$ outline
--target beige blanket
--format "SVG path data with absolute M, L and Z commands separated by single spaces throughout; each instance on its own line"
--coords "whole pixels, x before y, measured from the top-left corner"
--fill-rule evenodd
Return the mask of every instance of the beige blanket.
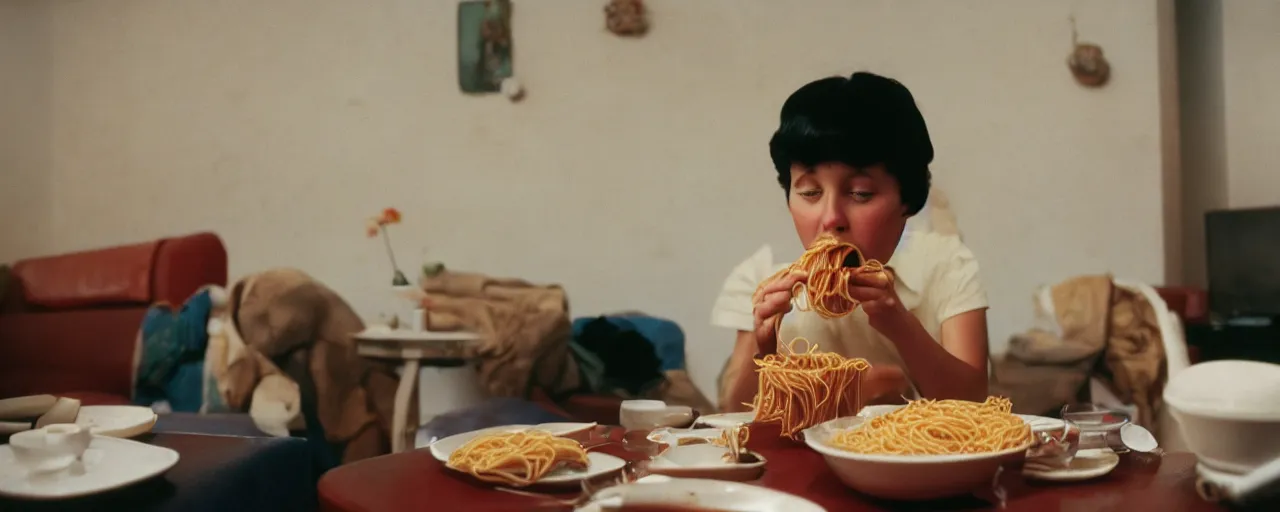
M 1037 311 L 1044 317 L 1042 325 L 1012 337 L 1007 354 L 993 366 L 991 393 L 1010 397 L 1017 412 L 1029 414 L 1055 414 L 1064 404 L 1087 402 L 1089 377 L 1097 377 L 1122 400 L 1136 405 L 1138 410 L 1136 422 L 1153 431 L 1161 404 L 1161 393 L 1166 379 L 1164 349 L 1154 309 L 1142 294 L 1113 284 L 1110 276 L 1080 276 L 1058 283 L 1036 297 Z
M 478 373 L 481 386 L 490 396 L 529 398 L 536 387 L 556 401 L 581 389 L 582 383 L 578 365 L 569 348 L 572 330 L 566 294 L 561 287 L 553 285 L 535 285 L 519 279 L 495 278 L 476 273 L 462 273 L 445 271 L 425 280 L 422 285 L 426 295 L 425 304 L 427 328 L 434 331 L 468 330 L 480 334 Z M 670 404 L 687 405 L 704 414 L 715 412 L 712 404 L 697 388 L 684 370 L 665 371 L 666 380 L 643 397 L 662 400 Z
M 445 271 L 424 280 L 426 322 L 428 330 L 439 331 L 469 330 L 482 336 L 476 353 L 479 359 L 477 370 L 482 388 L 491 396 L 528 398 L 534 386 L 554 397 L 578 388 L 580 383 L 577 366 L 568 348 L 571 331 L 567 299 L 562 287 L 551 285 L 535 285 L 522 280 L 494 278 L 480 274 Z
M 205 361 L 208 370 L 216 374 L 223 401 L 234 409 L 248 409 L 261 429 L 279 435 L 300 427 L 302 393 L 314 393 L 318 417 L 330 442 L 345 444 L 343 462 L 349 462 L 389 452 L 394 395 L 398 381 L 392 363 L 367 360 L 358 355 L 353 335 L 363 330 L 363 323 L 349 305 L 330 289 L 299 270 L 277 269 L 246 276 L 231 287 L 229 305 L 213 312 L 222 326 L 212 329 Z M 416 425 L 416 400 L 410 400 L 409 423 Z

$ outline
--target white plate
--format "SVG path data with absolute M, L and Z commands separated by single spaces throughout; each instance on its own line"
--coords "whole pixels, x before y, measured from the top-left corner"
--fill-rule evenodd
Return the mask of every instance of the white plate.
M 1024 465 L 1023 474 L 1030 478 L 1049 481 L 1081 481 L 1101 477 L 1111 472 L 1119 463 L 1119 456 L 1109 448 L 1079 450 L 1069 466 L 1064 468 L 1052 468 L 1040 465 L 1029 459 Z
M 588 452 L 588 467 L 584 469 L 562 467 L 547 473 L 535 483 L 544 485 L 577 484 L 583 480 L 595 478 L 619 471 L 626 465 L 624 460 L 609 454 L 597 452 Z
M 452 452 L 479 435 L 500 432 L 517 432 L 531 429 L 544 430 L 558 437 L 567 437 L 575 439 L 581 442 L 586 441 L 596 423 L 546 423 L 537 425 L 509 425 L 493 427 L 466 432 L 443 438 L 430 443 L 429 448 L 433 456 L 441 462 L 447 463 Z
M 99 493 L 142 481 L 163 473 L 171 468 L 180 459 L 177 451 L 125 439 L 101 436 L 94 436 L 83 456 L 84 470 L 83 474 L 66 473 L 36 480 L 27 479 L 26 472 L 16 463 L 10 445 L 0 445 L 0 495 L 24 499 L 45 500 L 64 499 Z
M 157 416 L 152 409 L 140 406 L 99 405 L 101 406 L 82 406 L 79 410 L 75 423 L 80 426 L 89 429 L 93 434 L 111 437 L 130 438 L 149 432 L 157 420 Z
M 586 468 L 573 468 L 563 466 L 551 471 L 536 481 L 533 485 L 554 486 L 579 486 L 581 481 L 592 479 L 620 471 L 626 464 L 624 460 L 608 454 L 597 452 L 587 452 L 588 464 Z M 447 469 L 466 474 L 445 464 Z
M 732 428 L 742 424 L 748 424 L 754 422 L 755 418 L 755 411 L 749 411 L 747 412 L 729 413 L 713 414 L 699 417 L 695 421 L 695 426 L 703 426 L 715 428 Z
M 678 505 L 702 507 L 719 511 L 748 512 L 825 512 L 824 508 L 810 501 L 797 496 L 753 485 L 713 480 L 679 478 L 665 481 L 630 484 L 608 488 L 598 493 L 592 502 L 578 508 L 576 512 L 599 512 L 617 507 L 624 503 L 636 505 Z

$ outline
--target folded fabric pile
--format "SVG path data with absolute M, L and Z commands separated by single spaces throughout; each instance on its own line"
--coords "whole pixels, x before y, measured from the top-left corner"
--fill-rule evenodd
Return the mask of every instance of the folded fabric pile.
M 79 400 L 65 397 L 61 398 L 46 394 L 18 397 L 0 400 L 0 435 L 7 435 L 53 424 L 75 423 L 81 404 Z

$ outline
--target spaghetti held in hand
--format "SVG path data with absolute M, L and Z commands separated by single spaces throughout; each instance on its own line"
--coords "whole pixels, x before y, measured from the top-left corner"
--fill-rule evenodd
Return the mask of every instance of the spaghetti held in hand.
M 554 436 L 546 431 L 531 430 L 525 431 L 497 433 L 482 435 L 471 440 L 450 454 L 447 464 L 450 468 L 469 473 L 483 481 L 509 484 L 515 486 L 526 486 L 534 483 L 551 471 L 565 465 L 577 468 L 585 468 L 588 464 L 587 452 L 576 440 Z
M 865 359 L 844 357 L 837 354 L 817 351 L 817 347 L 803 338 L 795 338 L 787 347 L 788 354 L 769 354 L 755 360 L 758 376 L 758 389 L 753 406 L 756 412 L 755 422 L 779 422 L 782 435 L 792 439 L 806 428 L 846 415 L 854 414 L 861 409 L 861 375 L 871 366 Z M 807 352 L 796 353 L 793 346 L 801 340 L 808 344 Z
M 828 444 L 836 448 L 863 454 L 927 455 L 989 453 L 1027 447 L 1032 443 L 1031 427 L 1019 417 L 1011 413 L 1012 402 L 1002 397 L 989 397 L 982 403 L 957 400 L 917 400 L 896 411 L 870 419 L 861 426 L 841 432 L 832 437 Z
M 892 284 L 894 279 L 892 271 L 876 260 L 865 260 L 860 250 L 852 244 L 841 242 L 831 234 L 820 235 L 798 260 L 764 281 L 758 289 L 753 301 L 758 302 L 764 286 L 793 272 L 807 273 L 807 282 L 796 283 L 792 289 L 792 294 L 798 296 L 802 289 L 806 299 L 806 308 L 800 311 L 811 309 L 822 318 L 829 319 L 842 317 L 854 311 L 860 303 L 849 292 L 850 282 L 856 278 L 867 281 L 876 286 L 883 287 Z M 780 314 L 774 322 L 781 320 Z

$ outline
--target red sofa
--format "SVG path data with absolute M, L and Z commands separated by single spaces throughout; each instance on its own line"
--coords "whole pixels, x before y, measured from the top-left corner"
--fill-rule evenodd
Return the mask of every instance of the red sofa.
M 62 255 L 27 259 L 13 263 L 10 282 L 0 300 L 0 398 L 46 393 L 80 399 L 83 404 L 127 404 L 131 402 L 137 360 L 139 323 L 149 305 L 163 301 L 179 306 L 204 284 L 227 285 L 227 254 L 221 239 L 210 232 L 192 235 Z

